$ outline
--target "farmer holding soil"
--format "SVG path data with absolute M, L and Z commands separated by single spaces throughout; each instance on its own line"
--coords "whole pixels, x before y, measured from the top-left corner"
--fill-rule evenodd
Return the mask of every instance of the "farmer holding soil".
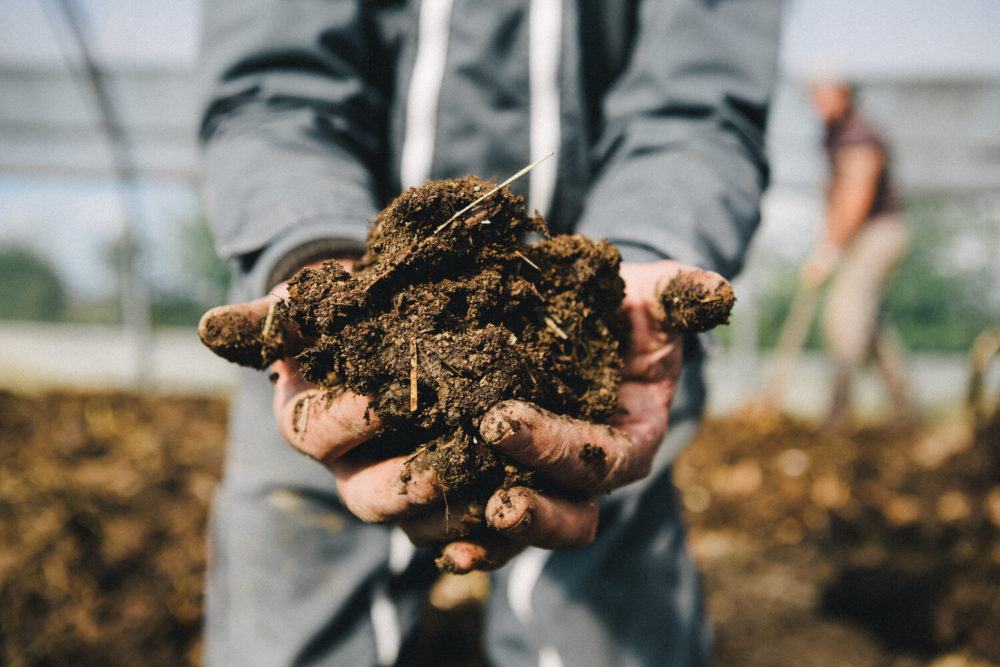
M 873 358 L 890 395 L 897 422 L 902 425 L 912 421 L 912 411 L 907 392 L 902 363 L 895 345 L 885 334 L 882 308 L 884 291 L 891 274 L 905 253 L 909 237 L 900 210 L 899 198 L 890 176 L 888 155 L 885 143 L 873 125 L 856 110 L 852 86 L 842 80 L 830 79 L 814 81 L 809 92 L 812 105 L 825 126 L 824 148 L 830 165 L 831 177 L 827 189 L 826 223 L 821 241 L 803 267 L 803 280 L 816 289 L 833 276 L 823 318 L 824 338 L 836 365 L 833 399 L 827 423 L 833 427 L 843 426 L 848 415 L 850 391 L 857 370 Z
M 779 3 L 646 0 L 635 2 L 340 2 L 254 3 L 208 2 L 205 28 L 207 97 L 202 124 L 206 206 L 219 250 L 235 270 L 234 305 L 211 312 L 202 322 L 202 338 L 213 341 L 221 322 L 254 322 L 231 357 L 250 365 L 270 364 L 272 387 L 265 374 L 244 370 L 232 411 L 226 475 L 214 502 L 206 636 L 208 664 L 393 664 L 404 659 L 420 607 L 440 567 L 456 572 L 495 570 L 484 643 L 494 665 L 690 665 L 706 663 L 709 649 L 696 571 L 687 553 L 670 463 L 696 430 L 705 399 L 698 343 L 664 321 L 657 291 L 681 273 L 700 291 L 714 296 L 721 278 L 737 272 L 759 217 L 758 202 L 766 181 L 763 135 L 777 45 Z M 460 424 L 447 437 L 473 444 L 507 476 L 480 504 L 457 501 L 440 468 L 392 449 L 410 433 L 397 425 L 410 419 L 418 430 Z M 595 419 L 569 419 L 521 400 L 500 400 L 479 415 L 450 414 L 452 381 L 432 385 L 438 403 L 428 408 L 429 369 L 488 397 L 499 365 L 524 370 L 501 388 Z M 556 154 L 501 191 L 472 177 L 411 189 L 379 213 L 400 190 L 470 173 L 502 179 L 550 151 Z M 501 314 L 476 331 L 423 330 L 415 322 L 438 322 L 460 303 L 463 318 Z M 618 362 L 589 367 L 593 344 L 580 351 L 563 342 L 586 339 L 583 330 L 602 332 Z M 559 235 L 531 246 L 518 240 L 527 229 L 544 230 L 537 209 L 553 234 L 579 233 L 612 246 Z M 364 370 L 399 363 L 382 392 L 368 392 Z M 580 285 L 578 314 L 558 306 L 567 274 Z M 395 321 L 400 340 L 385 340 L 387 310 L 415 314 Z M 551 376 L 534 350 L 564 349 Z M 601 315 L 606 295 L 617 295 L 622 311 Z M 364 350 L 367 330 L 372 354 L 344 357 L 345 346 Z M 245 333 L 238 326 L 224 331 L 231 342 Z M 539 317 L 520 320 L 521 304 Z

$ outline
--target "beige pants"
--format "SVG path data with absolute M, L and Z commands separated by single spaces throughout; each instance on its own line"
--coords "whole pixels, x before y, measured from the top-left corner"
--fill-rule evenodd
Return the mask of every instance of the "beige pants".
M 883 216 L 869 222 L 844 254 L 830 289 L 823 321 L 826 343 L 836 363 L 836 371 L 833 396 L 828 422 L 832 425 L 842 424 L 847 419 L 854 373 L 861 366 L 874 359 L 878 371 L 889 393 L 896 422 L 901 425 L 912 424 L 913 417 L 903 363 L 897 346 L 883 334 L 880 320 L 883 292 L 890 275 L 904 254 L 908 243 L 908 234 L 899 216 Z
M 826 343 L 835 360 L 846 365 L 859 366 L 870 360 L 879 338 L 879 319 L 884 289 L 893 270 L 902 258 L 908 245 L 908 233 L 900 216 L 886 215 L 868 222 L 845 252 L 831 284 L 823 319 L 823 326 Z

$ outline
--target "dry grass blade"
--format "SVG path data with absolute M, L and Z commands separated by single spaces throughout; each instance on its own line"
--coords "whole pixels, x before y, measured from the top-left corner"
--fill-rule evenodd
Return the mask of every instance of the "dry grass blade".
M 311 396 L 306 396 L 301 400 L 300 405 L 301 406 L 300 411 L 299 419 L 294 430 L 300 434 L 305 434 L 308 425 L 309 415 L 309 409 L 311 400 Z
M 261 334 L 261 339 L 266 341 L 274 336 L 274 319 L 275 311 L 279 302 L 274 300 L 270 305 L 265 320 Z
M 472 209 L 477 205 L 490 197 L 504 187 L 522 177 L 528 173 L 542 162 L 552 156 L 555 152 L 551 152 L 525 167 L 462 209 L 457 212 L 450 218 L 434 230 L 434 233 L 439 232 L 460 216 Z
M 568 335 L 563 331 L 551 317 L 546 316 L 544 320 L 548 328 L 553 331 L 556 335 L 565 340 L 568 339 Z
M 410 412 L 416 412 L 418 408 L 418 359 L 417 342 L 415 338 L 410 339 L 411 368 L 410 371 Z
M 541 268 L 529 258 L 519 251 L 514 251 L 514 254 L 522 259 L 531 266 L 537 270 L 541 272 Z

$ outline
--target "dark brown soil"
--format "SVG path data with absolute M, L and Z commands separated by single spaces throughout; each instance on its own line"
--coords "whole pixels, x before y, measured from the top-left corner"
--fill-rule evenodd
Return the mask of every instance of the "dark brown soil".
M 503 188 L 462 215 L 454 215 L 496 186 L 472 176 L 457 180 L 433 182 L 407 191 L 380 213 L 370 231 L 367 254 L 350 275 L 336 261 L 303 271 L 289 283 L 289 297 L 273 312 L 269 323 L 213 323 L 206 341 L 219 355 L 255 366 L 266 360 L 280 329 L 288 324 L 313 342 L 298 355 L 304 378 L 327 389 L 345 386 L 358 394 L 374 396 L 371 408 L 385 426 L 384 432 L 354 454 L 375 457 L 413 453 L 436 470 L 439 482 L 456 497 L 484 501 L 495 489 L 512 484 L 537 484 L 530 473 L 503 459 L 477 438 L 479 420 L 489 408 L 506 399 L 525 400 L 557 413 L 594 421 L 604 421 L 614 413 L 621 366 L 620 348 L 627 333 L 627 320 L 619 313 L 623 295 L 619 252 L 611 245 L 578 236 L 556 236 L 528 245 L 519 239 L 528 231 L 546 233 L 544 220 L 527 216 L 522 199 Z M 263 343 L 242 334 L 264 328 Z
M 1000 444 L 1000 420 L 976 430 L 954 423 L 907 431 L 869 428 L 839 435 L 806 423 L 771 417 L 747 416 L 708 422 L 697 443 L 682 455 L 674 471 L 688 511 L 692 545 L 705 575 L 721 665 L 924 665 L 948 655 L 949 665 L 1000 665 Z
M 307 269 L 292 280 L 280 319 L 292 321 L 316 343 L 299 355 L 303 377 L 321 386 L 345 385 L 358 394 L 375 396 L 371 407 L 386 426 L 384 433 L 364 446 L 368 455 L 424 454 L 443 487 L 458 496 L 483 501 L 500 486 L 533 483 L 530 474 L 498 456 L 476 437 L 481 416 L 504 399 L 521 399 L 565 415 L 601 422 L 614 413 L 621 366 L 619 349 L 625 335 L 625 320 L 618 313 L 623 295 L 619 254 L 613 246 L 578 236 L 557 236 L 529 246 L 518 239 L 526 231 L 545 232 L 543 220 L 527 217 L 522 200 L 504 188 L 465 215 L 452 216 L 495 186 L 470 175 L 462 180 L 433 182 L 405 192 L 377 217 L 368 242 L 368 253 L 351 275 L 333 261 L 318 269 Z
M 471 175 L 462 179 L 432 182 L 402 194 L 378 215 L 369 234 L 367 253 L 351 274 L 334 261 L 301 271 L 288 285 L 289 296 L 262 320 L 251 322 L 230 316 L 211 317 L 201 331 L 203 341 L 218 354 L 237 363 L 260 367 L 282 355 L 287 332 L 310 341 L 297 356 L 304 379 L 333 391 L 344 387 L 373 399 L 370 407 L 384 425 L 384 431 L 351 454 L 374 458 L 412 453 L 414 465 L 433 466 L 440 484 L 456 499 L 483 503 L 495 490 L 517 484 L 543 488 L 543 482 L 477 438 L 480 419 L 491 407 L 507 399 L 524 400 L 561 415 L 602 423 L 615 413 L 628 321 L 620 310 L 625 288 L 619 275 L 620 255 L 612 245 L 578 236 L 546 237 L 535 245 L 521 242 L 525 232 L 548 233 L 540 216 L 528 217 L 522 198 Z M 662 300 L 666 321 L 680 331 L 702 331 L 726 321 L 734 299 L 728 282 L 710 292 L 686 276 L 671 281 Z M 597 463 L 601 452 L 584 452 Z

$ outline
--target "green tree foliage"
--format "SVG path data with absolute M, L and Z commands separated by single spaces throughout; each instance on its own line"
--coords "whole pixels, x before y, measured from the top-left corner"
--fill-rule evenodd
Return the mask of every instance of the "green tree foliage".
M 167 287 L 153 287 L 151 298 L 154 326 L 193 326 L 207 309 L 225 302 L 231 273 L 222 260 L 216 255 L 209 229 L 204 218 L 199 216 L 178 225 L 181 272 L 176 281 Z
M 766 288 L 762 290 L 760 306 L 760 318 L 758 322 L 758 337 L 759 345 L 764 348 L 772 348 L 776 345 L 794 299 L 799 285 L 799 266 L 775 267 L 770 274 Z M 821 346 L 821 339 L 815 319 L 806 342 L 806 348 L 817 348 Z
M 888 315 L 905 343 L 912 349 L 966 351 L 980 331 L 1000 322 L 1000 273 L 997 268 L 999 238 L 996 233 L 996 224 L 973 206 L 950 203 L 933 198 L 911 204 L 908 214 L 912 237 L 910 251 L 894 277 L 887 296 Z
M 151 319 L 153 326 L 194 326 L 205 311 L 211 307 L 225 302 L 229 281 L 229 270 L 215 253 L 210 233 L 203 216 L 196 216 L 180 221 L 170 229 L 173 237 L 167 244 L 155 245 L 145 238 L 137 250 L 137 279 L 143 280 L 149 301 Z M 113 323 L 121 321 L 121 286 L 119 282 L 118 294 L 102 301 L 76 305 L 72 312 L 73 318 L 80 321 Z M 126 247 L 122 238 L 116 238 L 104 248 L 103 259 L 105 266 L 113 272 L 118 281 L 122 280 L 122 268 Z
M 57 272 L 51 263 L 29 248 L 18 245 L 7 245 L 0 248 L 0 292 L 3 296 L 0 300 L 0 319 L 11 320 L 57 321 L 63 316 L 66 305 L 66 290 Z
M 912 238 L 909 251 L 893 277 L 886 294 L 885 309 L 887 321 L 898 333 L 909 349 L 927 351 L 966 351 L 978 333 L 1000 322 L 1000 235 L 995 219 L 973 205 L 928 198 L 911 202 L 906 215 Z M 798 266 L 773 266 L 762 292 L 758 333 L 761 346 L 767 348 L 775 346 L 798 284 Z M 812 348 L 821 348 L 821 336 L 815 321 L 806 346 Z

